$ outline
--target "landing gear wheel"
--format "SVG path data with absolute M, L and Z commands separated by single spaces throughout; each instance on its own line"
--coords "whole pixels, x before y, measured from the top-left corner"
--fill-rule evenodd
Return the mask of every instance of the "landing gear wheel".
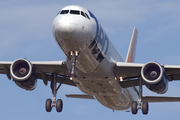
M 51 106 L 52 102 L 52 100 L 51 99 L 47 99 L 46 102 L 46 110 L 47 112 L 51 112 L 52 108 Z
M 143 102 L 142 107 L 142 113 L 145 115 L 149 114 L 148 113 L 148 102 Z
M 58 112 L 62 112 L 63 106 L 63 101 L 60 99 L 58 99 L 56 103 L 56 111 Z
M 138 103 L 135 101 L 132 102 L 131 107 L 132 114 L 137 114 L 137 112 L 140 108 L 141 109 L 143 114 L 146 115 L 148 114 L 148 108 L 149 110 L 148 106 L 148 102 L 144 101 L 146 102 L 142 102 L 142 97 L 143 99 L 142 94 L 142 84 L 143 86 L 142 82 L 143 82 L 141 77 L 138 79 L 140 79 L 139 88 L 139 93 L 138 91 L 135 87 L 134 85 L 134 90 L 135 88 L 138 95 Z
M 132 114 L 137 114 L 138 109 L 137 108 L 137 102 L 135 101 L 133 101 L 131 105 L 131 108 Z

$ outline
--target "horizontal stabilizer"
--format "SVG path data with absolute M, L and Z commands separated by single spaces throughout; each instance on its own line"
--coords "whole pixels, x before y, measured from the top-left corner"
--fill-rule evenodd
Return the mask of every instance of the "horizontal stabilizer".
M 152 96 L 143 96 L 142 99 L 142 101 L 151 102 L 180 102 L 180 97 L 166 97 Z
M 95 99 L 92 95 L 80 94 L 82 95 L 78 94 L 66 94 L 66 97 L 72 98 L 76 98 L 87 99 Z

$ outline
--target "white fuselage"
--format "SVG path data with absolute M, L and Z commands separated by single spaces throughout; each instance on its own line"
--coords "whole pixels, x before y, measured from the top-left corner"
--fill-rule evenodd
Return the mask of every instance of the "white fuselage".
M 58 14 L 54 20 L 53 25 L 53 33 L 56 40 L 58 44 L 67 57 L 67 67 L 71 70 L 71 57 L 70 55 L 72 51 L 80 53 L 79 54 L 76 61 L 76 67 L 78 71 L 78 75 L 77 78 L 73 77 L 73 80 L 82 92 L 92 95 L 102 104 L 107 107 L 114 110 L 128 110 L 131 106 L 131 102 L 137 100 L 137 93 L 131 88 L 124 89 L 120 86 L 115 78 L 113 70 L 116 61 L 120 62 L 124 61 L 123 60 L 111 42 L 101 26 L 98 21 L 92 13 L 86 9 L 79 6 L 67 6 L 61 10 L 60 14 Z

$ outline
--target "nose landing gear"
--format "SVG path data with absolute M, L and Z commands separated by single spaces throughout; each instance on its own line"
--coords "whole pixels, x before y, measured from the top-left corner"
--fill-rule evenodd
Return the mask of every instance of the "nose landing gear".
M 68 70 L 68 74 L 70 78 L 73 74 L 74 77 L 77 77 L 78 73 L 76 67 L 76 58 L 77 58 L 79 54 L 76 50 L 75 52 L 71 51 L 71 58 L 72 60 L 71 69 Z

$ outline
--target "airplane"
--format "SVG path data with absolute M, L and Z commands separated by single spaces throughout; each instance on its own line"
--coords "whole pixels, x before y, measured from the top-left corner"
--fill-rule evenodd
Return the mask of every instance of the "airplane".
M 67 94 L 66 97 L 72 98 L 95 99 L 104 106 L 113 110 L 126 111 L 131 111 L 133 115 L 137 113 L 140 108 L 143 114 L 147 116 L 149 109 L 149 102 L 180 102 L 180 97 L 142 96 L 143 90 L 142 86 L 145 85 L 149 90 L 159 94 L 164 94 L 168 89 L 168 83 L 172 81 L 180 80 L 180 65 L 167 65 L 161 64 L 155 61 L 151 61 L 145 64 L 139 63 L 135 63 L 135 57 L 137 38 L 138 32 L 137 28 L 134 28 L 126 58 L 124 61 L 108 37 L 97 18 L 88 10 L 80 6 L 74 5 L 70 5 L 65 7 L 58 13 L 53 22 L 52 27 L 53 35 L 57 43 L 64 53 L 66 57 L 66 60 L 60 61 L 30 61 L 24 58 L 20 58 L 13 61 L 0 61 L 0 73 L 6 75 L 9 80 L 13 79 L 16 85 L 23 89 L 30 91 L 34 90 L 37 85 L 37 79 L 42 80 L 46 87 L 49 81 L 53 95 L 53 99 L 47 99 L 45 105 L 47 113 L 51 111 L 54 106 L 58 112 L 62 112 L 63 107 L 63 103 L 62 99 L 57 99 L 56 96 L 57 92 L 62 84 L 78 87 L 84 94 Z

